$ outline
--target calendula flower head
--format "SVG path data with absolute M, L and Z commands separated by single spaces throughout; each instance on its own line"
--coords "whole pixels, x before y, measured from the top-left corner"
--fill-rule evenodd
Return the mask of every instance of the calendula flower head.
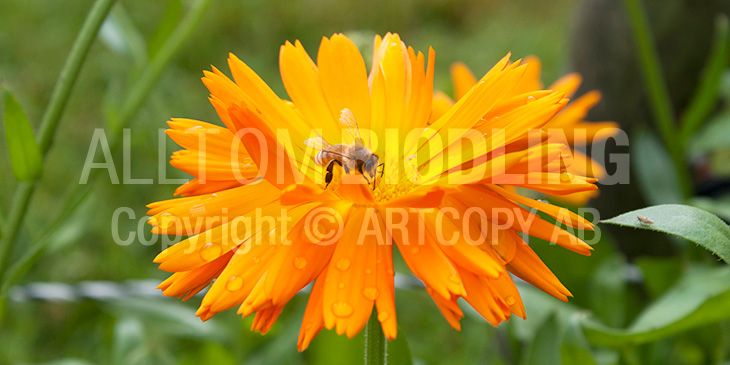
M 601 99 L 601 93 L 597 90 L 592 90 L 572 101 L 556 116 L 549 121 L 543 128 L 548 134 L 551 143 L 564 143 L 571 147 L 579 147 L 603 141 L 619 132 L 618 124 L 614 122 L 588 122 L 584 120 L 587 114 Z M 440 91 L 436 91 L 433 106 L 432 120 L 438 119 L 442 115 L 454 104 L 454 100 L 460 99 L 477 83 L 477 79 L 466 65 L 460 62 L 451 65 L 451 75 L 454 91 L 454 99 Z M 509 93 L 514 96 L 528 93 L 544 89 L 540 79 L 541 65 L 540 59 L 531 55 L 520 62 L 526 66 L 525 74 L 518 83 Z M 581 151 L 572 148 L 564 152 L 570 155 L 572 162 L 567 168 L 568 172 L 581 176 L 593 177 L 599 180 L 606 176 L 606 172 L 601 163 L 588 157 Z M 577 73 L 571 73 L 562 77 L 549 86 L 548 90 L 562 91 L 568 99 L 573 96 L 581 84 L 583 78 Z M 598 196 L 598 190 L 562 195 L 550 195 L 550 197 L 572 205 L 584 205 L 592 198 Z
M 566 146 L 550 142 L 539 130 L 568 103 L 561 91 L 529 91 L 517 98 L 511 92 L 525 76 L 528 67 L 504 58 L 436 120 L 430 120 L 433 98 L 434 49 L 427 56 L 406 46 L 395 33 L 375 38 L 373 61 L 369 72 L 357 47 L 342 34 L 322 39 L 315 63 L 298 41 L 280 47 L 280 73 L 290 101 L 279 98 L 246 64 L 231 54 L 228 61 L 233 80 L 217 69 L 204 73 L 203 82 L 211 92 L 210 99 L 225 127 L 189 119 L 171 119 L 168 135 L 185 149 L 173 154 L 171 164 L 195 177 L 175 191 L 180 198 L 149 204 L 153 233 L 190 236 L 155 257 L 162 270 L 174 273 L 158 287 L 167 295 L 187 299 L 209 286 L 197 313 L 203 321 L 235 306 L 243 316 L 255 314 L 252 330 L 268 332 L 290 299 L 313 281 L 297 347 L 303 351 L 324 327 L 353 338 L 365 325 L 374 307 L 386 338 L 393 339 L 397 333 L 394 284 L 393 249 L 397 249 L 412 272 L 422 282 L 449 324 L 458 330 L 463 313 L 456 301 L 461 297 L 494 326 L 514 315 L 525 317 L 524 307 L 510 272 L 563 301 L 571 295 L 524 241 L 530 235 L 588 255 L 592 247 L 554 224 L 553 219 L 571 227 L 593 230 L 591 223 L 566 209 L 521 196 L 504 187 L 518 186 L 543 192 L 563 194 L 595 190 L 594 179 L 569 173 L 559 156 Z M 547 220 L 535 214 L 543 211 Z

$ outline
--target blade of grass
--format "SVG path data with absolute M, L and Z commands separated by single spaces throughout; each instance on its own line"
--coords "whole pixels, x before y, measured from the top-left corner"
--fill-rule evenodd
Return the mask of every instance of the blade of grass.
M 678 171 L 683 192 L 685 197 L 690 197 L 692 188 L 687 172 L 680 135 L 675 132 L 675 121 L 674 112 L 668 90 L 662 71 L 662 67 L 657 54 L 653 37 L 649 28 L 645 10 L 639 0 L 624 0 L 627 13 L 631 25 L 641 71 L 654 116 L 654 121 Z
M 37 139 L 41 153 L 44 157 L 50 148 L 58 124 L 71 92 L 91 45 L 95 39 L 101 25 L 109 12 L 115 0 L 97 0 L 93 5 L 81 28 L 62 69 L 51 96 L 49 104 L 42 118 Z M 24 182 L 19 184 L 14 198 L 5 230 L 5 234 L 0 242 L 0 281 L 2 281 L 15 240 L 26 213 L 30 201 L 36 186 L 35 182 Z M 0 311 L 0 319 L 3 315 Z
M 683 142 L 685 144 L 710 116 L 717 105 L 722 73 L 727 69 L 730 62 L 730 35 L 727 16 L 721 14 L 716 21 L 714 41 L 713 47 L 702 75 L 698 88 L 680 122 L 681 126 Z
M 118 150 L 120 138 L 124 127 L 128 125 L 170 62 L 179 51 L 198 26 L 212 0 L 198 0 L 152 60 L 147 65 L 143 71 L 140 78 L 132 88 L 124 102 L 119 118 L 110 134 L 110 148 L 113 154 Z M 64 203 L 57 216 L 29 251 L 25 254 L 8 270 L 8 274 L 0 279 L 7 278 L 0 288 L 0 298 L 4 297 L 12 284 L 19 279 L 22 273 L 28 270 L 35 261 L 42 256 L 42 252 L 51 241 L 53 234 L 66 220 L 70 218 L 93 187 L 92 182 L 98 175 L 99 170 L 93 169 L 90 174 L 87 184 L 78 184 L 68 193 Z

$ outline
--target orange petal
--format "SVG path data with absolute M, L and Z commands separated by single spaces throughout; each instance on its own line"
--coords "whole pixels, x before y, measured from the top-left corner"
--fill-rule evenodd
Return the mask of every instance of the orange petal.
M 568 98 L 572 97 L 572 96 L 582 83 L 582 76 L 577 73 L 571 73 L 562 77 L 553 83 L 549 88 L 550 89 L 564 92 Z
M 355 207 L 350 212 L 341 237 L 333 254 L 329 267 L 323 295 L 324 315 L 325 326 L 329 329 L 335 328 L 338 335 L 345 334 L 350 338 L 354 337 L 365 325 L 372 312 L 373 305 L 379 294 L 376 283 L 376 263 L 378 238 L 383 244 L 385 236 L 383 231 L 375 240 L 368 239 L 369 235 L 365 235 L 363 230 L 367 227 L 372 227 L 372 223 L 379 228 L 377 221 L 373 222 L 372 218 L 377 219 L 373 209 L 359 208 Z
M 451 65 L 450 70 L 454 91 L 454 96 L 455 100 L 459 100 L 468 93 L 470 89 L 476 85 L 477 79 L 468 67 L 463 62 L 456 62 Z
M 363 58 L 354 43 L 342 34 L 334 34 L 331 39 L 323 38 L 320 46 L 317 60 L 322 88 L 331 112 L 334 119 L 339 119 L 341 112 L 345 107 L 351 110 L 361 128 L 370 129 L 370 119 L 371 111 L 367 72 Z M 369 137 L 364 134 L 364 138 Z
M 333 115 L 327 102 L 320 79 L 319 71 L 299 41 L 295 41 L 295 46 L 288 42 L 280 49 L 280 65 L 282 80 L 289 96 L 312 126 L 322 127 L 325 133 L 323 137 L 327 140 L 334 140 L 331 138 L 340 138 L 339 127 L 336 119 L 340 114 Z
M 455 267 L 449 258 L 445 255 L 426 231 L 424 220 L 420 217 L 418 212 L 406 212 L 405 209 L 391 208 L 380 212 L 381 217 L 386 223 L 387 228 L 397 245 L 402 257 L 413 273 L 418 278 L 444 298 L 450 298 L 454 295 L 464 295 L 465 291 Z
M 323 306 L 324 285 L 327 275 L 327 268 L 322 272 L 315 281 L 311 292 L 308 301 L 303 318 L 298 339 L 297 348 L 299 352 L 306 350 L 313 339 L 324 327 Z

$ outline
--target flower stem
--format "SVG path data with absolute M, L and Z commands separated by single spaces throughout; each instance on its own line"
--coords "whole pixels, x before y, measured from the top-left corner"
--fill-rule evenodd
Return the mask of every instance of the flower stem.
M 41 153 L 45 156 L 50 148 L 60 119 L 78 75 L 90 48 L 103 22 L 110 10 L 115 0 L 97 0 L 92 7 L 76 38 L 55 85 L 48 106 L 43 114 L 37 138 Z M 7 267 L 13 244 L 24 219 L 29 204 L 36 186 L 36 182 L 21 182 L 15 192 L 14 198 L 4 234 L 0 243 L 0 282 Z
M 679 176 L 684 196 L 688 198 L 691 194 L 691 183 L 688 176 L 683 151 L 683 141 L 675 123 L 675 116 L 668 90 L 662 71 L 662 67 L 656 51 L 654 40 L 649 28 L 645 10 L 639 0 L 624 0 L 625 5 L 632 29 L 638 53 L 638 58 L 652 109 L 655 124 L 672 158 Z
M 365 336 L 365 356 L 364 361 L 366 365 L 378 365 L 387 363 L 386 359 L 387 343 L 379 321 L 377 317 L 377 312 L 376 308 L 374 308 L 366 327 Z

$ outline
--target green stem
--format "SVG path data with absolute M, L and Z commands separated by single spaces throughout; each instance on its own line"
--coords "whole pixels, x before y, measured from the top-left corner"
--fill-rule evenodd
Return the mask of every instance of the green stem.
M 691 183 L 686 169 L 681 135 L 675 131 L 675 116 L 666 84 L 663 76 L 662 69 L 656 50 L 653 37 L 649 29 L 648 22 L 645 11 L 639 0 L 623 0 L 626 8 L 632 28 L 638 54 L 638 59 L 654 116 L 654 121 L 666 146 L 671 155 L 679 176 L 684 195 L 688 198 L 691 194 Z
M 26 272 L 31 268 L 33 263 L 39 258 L 48 244 L 52 243 L 56 233 L 65 223 L 68 216 L 72 216 L 81 204 L 86 196 L 90 193 L 91 186 L 87 185 L 77 185 L 87 187 L 82 192 L 82 194 L 72 201 L 67 201 L 63 211 L 68 214 L 58 216 L 42 235 L 21 256 L 10 265 L 4 278 L 4 281 L 0 282 L 0 299 L 6 296 L 11 286 Z
M 143 71 L 139 79 L 133 86 L 127 97 L 123 103 L 119 114 L 118 123 L 112 132 L 115 137 L 121 134 L 121 130 L 129 124 L 147 98 L 152 88 L 158 81 L 172 59 L 180 50 L 187 40 L 192 34 L 201 21 L 212 0 L 199 0 L 194 3 L 193 7 L 185 18 L 182 19 L 176 30 L 172 33 L 168 39 Z
M 99 29 L 115 0 L 97 0 L 92 7 L 73 45 L 59 76 L 53 91 L 47 108 L 42 118 L 37 139 L 41 152 L 45 156 L 51 145 L 61 116 L 70 95 L 71 91 L 92 43 L 95 39 Z M 10 254 L 18 232 L 25 216 L 29 204 L 36 186 L 36 182 L 22 182 L 15 193 L 5 232 L 0 243 L 0 282 L 7 267 Z
M 61 116 L 67 104 L 70 94 L 91 46 L 103 22 L 116 0 L 97 0 L 93 5 L 72 47 L 53 90 L 49 104 L 42 118 L 37 142 L 44 156 L 50 148 Z
M 160 50 L 144 69 L 139 79 L 133 86 L 123 103 L 117 123 L 110 133 L 110 148 L 113 154 L 120 145 L 120 137 L 124 128 L 128 126 L 172 59 L 180 50 L 199 24 L 212 0 L 198 0 L 188 14 L 179 24 Z M 66 202 L 54 222 L 35 245 L 12 267 L 8 271 L 9 273 L 5 277 L 5 266 L 1 266 L 0 279 L 6 279 L 7 282 L 3 283 L 0 290 L 0 298 L 4 296 L 12 283 L 39 258 L 45 248 L 52 240 L 48 239 L 65 221 L 71 217 L 85 196 L 90 192 L 90 185 L 98 175 L 100 170 L 92 170 L 86 185 L 77 184 L 67 195 Z M 33 192 L 27 194 L 28 199 Z M 19 216 L 24 215 L 24 210 Z
M 377 312 L 376 308 L 374 308 L 366 327 L 365 336 L 365 356 L 364 361 L 366 365 L 378 365 L 387 363 L 386 353 L 387 349 L 387 343 L 379 321 L 377 317 Z

